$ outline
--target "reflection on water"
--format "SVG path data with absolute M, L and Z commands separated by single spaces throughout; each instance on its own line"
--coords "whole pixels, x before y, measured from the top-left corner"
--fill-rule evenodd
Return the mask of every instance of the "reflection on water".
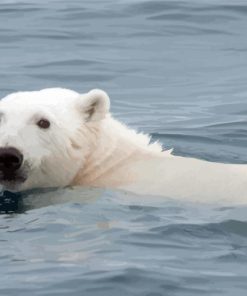
M 54 188 L 42 189 L 37 189 L 29 190 L 25 192 L 15 192 L 5 191 L 1 192 L 0 201 L 0 213 L 4 214 L 13 213 L 23 213 L 29 210 L 47 206 L 68 203 L 78 203 L 93 202 L 99 198 L 100 198 L 104 191 L 103 189 L 99 188 L 75 188 L 70 188 L 58 189 Z
M 1 192 L 0 199 L 0 213 L 13 213 L 18 212 L 21 207 L 22 199 L 22 198 L 20 193 L 14 193 L 7 191 L 3 191 L 5 192 Z

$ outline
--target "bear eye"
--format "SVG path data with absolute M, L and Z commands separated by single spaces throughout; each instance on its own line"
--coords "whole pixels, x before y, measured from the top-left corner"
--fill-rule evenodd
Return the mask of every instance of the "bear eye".
M 37 123 L 38 127 L 42 128 L 43 129 L 48 129 L 50 126 L 50 122 L 46 119 L 40 119 Z

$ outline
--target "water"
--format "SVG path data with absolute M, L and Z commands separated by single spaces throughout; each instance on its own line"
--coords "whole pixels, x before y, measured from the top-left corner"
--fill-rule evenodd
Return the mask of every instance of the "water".
M 60 1 L 2 0 L 0 6 L 0 96 L 19 90 L 33 90 L 48 87 L 61 86 L 84 92 L 96 87 L 105 89 L 111 97 L 113 115 L 131 126 L 152 134 L 154 139 L 159 139 L 167 148 L 174 147 L 174 154 L 196 157 L 218 162 L 247 163 L 247 40 L 246 36 L 247 20 L 247 1 L 208 0 L 198 1 L 147 1 L 141 0 L 95 1 Z M 153 197 L 140 197 L 116 191 L 106 190 L 70 189 L 47 192 L 33 192 L 28 195 L 17 213 L 0 215 L 0 295 L 72 295 L 146 295 L 150 296 L 167 295 L 246 295 L 247 283 L 247 207 L 228 207 L 224 205 L 207 205 L 193 204 Z

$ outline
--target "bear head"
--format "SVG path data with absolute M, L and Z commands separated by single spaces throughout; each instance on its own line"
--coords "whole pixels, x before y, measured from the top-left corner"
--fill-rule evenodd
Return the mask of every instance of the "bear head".
M 0 184 L 4 190 L 19 191 L 33 188 L 50 187 L 62 187 L 70 184 L 80 168 L 82 168 L 91 150 L 96 143 L 97 139 L 97 133 L 100 128 L 100 123 L 109 113 L 110 101 L 108 96 L 104 91 L 95 89 L 85 94 L 81 94 L 67 89 L 53 88 L 39 91 L 21 92 L 14 93 L 7 96 L 0 100 Z

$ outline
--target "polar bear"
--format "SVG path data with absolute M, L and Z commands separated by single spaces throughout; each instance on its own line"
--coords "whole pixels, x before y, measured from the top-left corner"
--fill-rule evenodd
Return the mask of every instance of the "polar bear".
M 163 150 L 158 142 L 150 143 L 150 137 L 129 128 L 112 117 L 110 113 L 110 101 L 108 96 L 104 91 L 96 89 L 84 94 L 80 94 L 71 90 L 59 88 L 52 88 L 38 91 L 22 92 L 13 93 L 3 98 L 0 102 L 0 183 L 4 190 L 19 191 L 35 188 L 47 187 L 84 186 L 122 189 L 144 195 L 156 195 L 195 201 L 218 201 L 243 202 L 247 201 L 247 165 L 213 163 L 196 159 L 175 156 L 169 151 Z

